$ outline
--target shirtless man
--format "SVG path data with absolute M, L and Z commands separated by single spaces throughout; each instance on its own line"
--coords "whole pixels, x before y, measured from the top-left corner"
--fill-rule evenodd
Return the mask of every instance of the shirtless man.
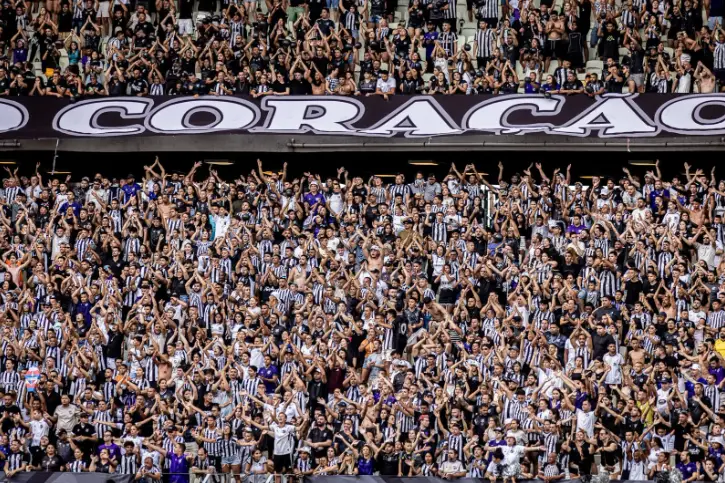
M 290 280 L 293 281 L 301 292 L 304 292 L 306 289 L 306 284 L 308 275 L 307 272 L 307 268 L 308 260 L 307 256 L 303 254 L 299 258 L 299 264 L 292 268 L 290 275 Z
M 324 77 L 313 63 L 313 67 L 315 71 L 314 78 L 310 75 L 311 73 L 309 68 L 306 70 L 304 75 L 307 81 L 310 83 L 313 96 L 314 95 L 326 95 L 326 83 Z
M 0 264 L 8 271 L 14 284 L 19 287 L 23 285 L 20 276 L 21 271 L 29 265 L 31 261 L 30 252 L 28 252 L 19 260 L 15 253 L 10 254 L 7 261 L 0 260 Z
M 157 210 L 162 220 L 169 218 L 171 208 L 175 206 L 174 204 L 170 202 L 168 194 L 162 194 L 160 198 L 157 200 L 156 205 Z
M 645 361 L 646 351 L 642 347 L 640 339 L 633 339 L 631 342 L 632 349 L 627 352 L 627 358 L 630 366 L 634 367 L 638 363 L 644 365 Z
M 564 17 L 560 18 L 555 10 L 552 10 L 549 20 L 546 25 L 545 30 L 547 37 L 545 48 L 545 66 L 544 71 L 548 72 L 552 56 L 559 60 L 563 58 L 563 52 L 566 52 L 563 37 L 565 30 L 565 24 Z
M 697 83 L 699 87 L 700 93 L 714 93 L 716 88 L 716 81 L 715 77 L 711 71 L 698 60 L 698 65 L 695 71 L 694 76 Z
M 379 271 L 382 271 L 383 264 L 383 260 L 381 254 L 381 248 L 377 245 L 370 245 L 370 241 L 364 245 L 363 250 L 364 255 L 367 260 L 367 270 L 371 272 L 376 269 Z

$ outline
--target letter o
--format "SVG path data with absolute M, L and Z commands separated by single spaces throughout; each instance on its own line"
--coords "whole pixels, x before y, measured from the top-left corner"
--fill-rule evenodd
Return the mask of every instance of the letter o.
M 197 98 L 195 99 L 180 99 L 165 103 L 151 113 L 146 122 L 146 128 L 157 133 L 190 134 L 229 130 L 241 130 L 255 124 L 260 116 L 258 108 L 244 100 L 233 98 Z M 212 122 L 202 126 L 191 124 L 191 116 L 197 113 L 205 113 L 210 114 L 215 118 Z
M 720 95 L 698 95 L 679 98 L 669 102 L 660 108 L 656 116 L 657 122 L 664 130 L 681 134 L 704 135 L 725 134 L 725 115 L 715 120 L 704 120 L 700 115 L 701 109 L 709 105 L 718 105 L 725 108 L 725 99 Z
M 23 127 L 28 123 L 29 115 L 25 107 L 13 101 L 0 100 L 0 133 L 17 130 Z

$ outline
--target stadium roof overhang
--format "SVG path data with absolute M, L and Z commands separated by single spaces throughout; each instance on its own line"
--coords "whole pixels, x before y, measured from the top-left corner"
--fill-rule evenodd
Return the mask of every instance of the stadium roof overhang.
M 327 136 L 251 135 L 206 134 L 202 135 L 158 137 L 76 138 L 8 139 L 0 142 L 0 151 L 45 151 L 117 153 L 122 152 L 146 152 L 231 153 L 235 152 L 258 153 L 294 153 L 343 152 L 347 151 L 424 153 L 433 152 L 494 152 L 507 151 L 530 152 L 566 152 L 599 151 L 628 153 L 666 151 L 725 151 L 725 136 L 691 137 L 679 137 L 675 139 L 646 138 L 626 139 L 613 139 L 554 137 L 544 135 L 510 136 L 491 136 L 441 137 L 418 140 L 402 138 L 366 139 Z

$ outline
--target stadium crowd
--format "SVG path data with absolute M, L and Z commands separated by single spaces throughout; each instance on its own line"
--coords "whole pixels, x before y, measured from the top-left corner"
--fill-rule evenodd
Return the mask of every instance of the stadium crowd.
M 409 0 L 407 4 L 392 0 L 136 0 L 46 0 L 3 0 L 0 12 L 0 96 L 45 96 L 75 99 L 100 96 L 241 95 L 255 98 L 271 95 L 333 94 L 350 96 L 441 95 L 538 93 L 592 96 L 609 92 L 710 93 L 725 90 L 725 0 L 464 0 Z
M 725 182 L 685 164 L 685 175 L 664 180 L 659 170 L 592 180 L 589 187 L 571 179 L 570 167 L 546 173 L 539 163 L 519 173 L 506 173 L 500 162 L 498 178 L 489 180 L 472 165 L 452 166 L 444 178 L 418 173 L 413 180 L 398 174 L 390 184 L 375 176 L 366 180 L 342 167 L 327 179 L 311 172 L 292 180 L 286 173 L 258 169 L 227 179 L 199 162 L 188 172 L 167 172 L 157 158 L 141 178 L 110 179 L 101 173 L 78 180 L 24 176 L 6 166 L 0 214 L 1 288 L 0 456 L 7 478 L 25 471 L 109 472 L 130 475 L 142 482 L 188 483 L 192 479 L 264 482 L 270 473 L 298 478 L 313 475 L 469 476 L 494 480 L 540 479 L 549 482 L 606 472 L 614 479 L 650 480 L 678 468 L 684 481 L 721 481 L 725 472 L 725 359 L 725 258 Z

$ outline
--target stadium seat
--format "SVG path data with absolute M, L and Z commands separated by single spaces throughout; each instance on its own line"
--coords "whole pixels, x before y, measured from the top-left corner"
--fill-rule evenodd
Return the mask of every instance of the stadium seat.
M 559 66 L 559 61 L 557 60 L 552 60 L 550 63 L 549 70 L 546 72 L 549 74 L 553 74 L 555 71 Z
M 524 71 L 521 62 L 516 62 L 515 70 L 516 74 L 521 81 L 525 80 L 524 79 Z
M 60 69 L 63 73 L 68 66 L 69 64 L 69 59 L 67 51 L 65 48 L 59 49 L 60 56 L 58 66 Z
M 586 71 L 588 72 L 592 71 L 600 73 L 603 69 L 603 62 L 600 60 L 589 60 L 586 64 Z
M 462 35 L 465 35 L 469 42 L 473 42 L 472 41 L 475 37 L 476 29 L 463 26 L 465 27 L 462 30 Z

